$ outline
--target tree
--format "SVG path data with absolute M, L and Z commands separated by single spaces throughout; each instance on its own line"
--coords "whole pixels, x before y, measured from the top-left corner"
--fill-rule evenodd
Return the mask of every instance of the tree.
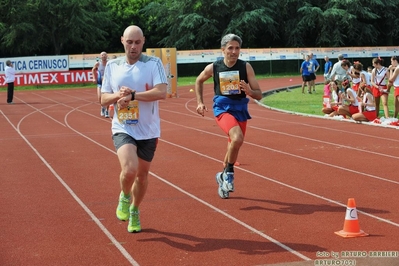
M 121 51 L 122 47 L 119 38 L 127 26 L 134 24 L 142 28 L 146 37 L 146 47 L 175 47 L 180 50 L 214 49 L 220 47 L 220 40 L 225 33 L 234 33 L 242 37 L 244 47 L 256 48 L 277 47 L 319 47 L 393 45 L 399 42 L 399 18 L 396 13 L 399 0 L 276 0 L 102 0 L 0 0 L 0 15 L 3 19 L 0 23 L 0 56 L 12 56 L 56 54 L 97 53 L 102 50 L 109 52 Z
M 379 15 L 379 19 L 372 22 L 375 30 L 374 34 L 378 36 L 377 40 L 376 45 L 387 46 L 391 46 L 396 45 L 399 41 L 399 27 L 397 27 L 399 21 L 399 17 L 397 12 L 399 4 L 399 0 L 376 0 L 370 1 L 369 8 L 375 13 Z
M 107 50 L 113 51 L 117 51 L 123 49 L 119 38 L 117 37 L 122 36 L 124 29 L 130 25 L 136 25 L 140 27 L 143 31 L 146 36 L 146 46 L 152 46 L 156 45 L 156 40 L 155 43 L 152 39 L 159 40 L 154 32 L 152 28 L 148 27 L 149 18 L 140 10 L 155 0 L 109 0 L 106 8 L 110 11 L 110 17 L 114 20 L 114 25 L 108 29 L 109 34 L 111 37 L 109 45 Z M 159 2 L 162 0 L 158 0 L 154 2 Z
M 107 44 L 108 33 L 102 28 L 113 24 L 106 9 L 106 0 L 101 0 L 7 0 L 5 6 L 11 12 L 7 12 L 3 30 L 1 42 L 11 54 L 27 55 L 32 54 L 40 54 L 44 51 L 49 54 L 76 53 L 91 49 L 105 49 L 100 46 Z
M 378 36 L 376 29 L 373 24 L 380 16 L 370 8 L 370 3 L 378 1 L 367 1 L 353 0 L 349 1 L 343 0 L 306 1 L 300 4 L 296 1 L 292 0 L 287 0 L 284 4 L 294 9 L 291 12 L 297 11 L 297 14 L 290 19 L 289 27 L 284 28 L 286 36 L 288 35 L 288 45 L 295 47 L 301 47 L 306 46 L 310 47 L 315 46 L 332 47 L 376 44 Z
M 153 27 L 162 30 L 165 34 L 158 44 L 168 47 L 174 46 L 179 49 L 204 49 L 220 47 L 219 43 L 222 36 L 227 33 L 234 33 L 240 35 L 245 41 L 248 46 L 254 45 L 259 39 L 259 33 L 270 33 L 273 37 L 277 34 L 273 15 L 276 1 L 261 0 L 255 1 L 217 0 L 204 0 L 200 1 L 184 0 L 176 1 L 171 0 L 161 3 L 153 2 L 144 8 L 143 12 L 149 17 Z

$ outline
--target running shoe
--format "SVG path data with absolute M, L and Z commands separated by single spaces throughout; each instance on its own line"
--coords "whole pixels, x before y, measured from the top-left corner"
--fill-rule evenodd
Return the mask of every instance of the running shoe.
M 103 107 L 101 107 L 101 110 L 100 115 L 103 116 L 105 115 L 105 108 Z
M 109 118 L 109 115 L 108 110 L 105 110 L 104 113 L 105 118 Z
M 223 172 L 223 176 L 222 174 L 223 180 L 223 187 L 225 191 L 234 192 L 234 173 L 232 172 Z
M 218 195 L 223 199 L 227 199 L 229 197 L 229 193 L 227 189 L 226 191 L 223 187 L 224 182 L 222 177 L 223 173 L 224 172 L 218 172 L 215 177 L 218 184 Z
M 130 208 L 130 214 L 128 228 L 128 232 L 133 233 L 137 233 L 141 231 L 140 217 L 140 212 L 138 211 L 133 211 L 131 210 L 132 206 Z
M 129 218 L 129 211 L 130 201 L 130 197 L 126 198 L 123 194 L 123 192 L 120 193 L 118 208 L 117 206 L 116 213 L 116 215 L 119 220 L 123 221 L 127 221 Z

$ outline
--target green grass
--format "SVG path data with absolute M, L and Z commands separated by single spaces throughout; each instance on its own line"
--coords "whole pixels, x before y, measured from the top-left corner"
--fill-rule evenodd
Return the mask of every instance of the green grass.
M 268 106 L 275 108 L 291 111 L 315 115 L 325 115 L 321 113 L 322 106 L 324 85 L 316 85 L 316 93 L 309 94 L 307 93 L 303 94 L 301 88 L 297 88 L 272 94 L 262 99 L 262 103 Z M 307 90 L 305 88 L 305 93 Z
M 266 105 L 270 107 L 275 108 L 301 113 L 324 116 L 324 113 L 321 112 L 322 107 L 324 88 L 324 84 L 320 85 L 316 85 L 316 93 L 308 94 L 307 92 L 307 88 L 305 88 L 305 94 L 302 94 L 301 86 L 297 88 L 289 90 L 291 92 L 283 91 L 270 95 L 262 99 L 261 102 Z M 388 104 L 390 117 L 393 117 L 394 99 L 392 92 L 388 99 Z M 382 104 L 381 102 L 380 107 L 380 116 L 384 116 Z

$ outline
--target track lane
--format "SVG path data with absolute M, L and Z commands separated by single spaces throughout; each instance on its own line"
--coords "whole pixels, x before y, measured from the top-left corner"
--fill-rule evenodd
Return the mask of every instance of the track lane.
M 125 233 L 125 223 L 115 222 L 114 213 L 117 164 L 109 133 L 109 121 L 95 116 L 98 105 L 90 103 L 90 94 L 67 94 L 73 98 L 87 98 L 77 104 L 67 104 L 68 108 L 59 111 L 64 114 L 64 125 L 69 129 L 63 132 L 61 124 L 54 131 L 61 136 L 60 141 L 65 144 L 68 140 L 74 142 L 63 154 L 73 167 L 59 166 L 57 159 L 50 162 L 66 176 L 67 180 L 93 211 L 100 216 L 104 224 L 141 265 L 157 265 L 162 257 L 164 262 L 172 262 L 176 265 L 202 265 L 208 259 L 215 259 L 228 256 L 234 265 L 255 265 L 299 260 L 286 251 L 250 232 L 223 216 L 189 195 L 196 197 L 229 214 L 235 219 L 268 234 L 273 238 L 314 259 L 316 251 L 349 248 L 340 238 L 335 236 L 332 231 L 342 229 L 346 199 L 341 186 L 347 181 L 337 179 L 329 190 L 338 198 L 344 198 L 338 202 L 327 202 L 300 191 L 289 189 L 284 184 L 293 184 L 319 190 L 324 185 L 304 178 L 290 178 L 295 168 L 301 166 L 306 170 L 318 160 L 304 163 L 302 158 L 292 159 L 290 148 L 277 145 L 270 151 L 256 146 L 270 146 L 274 142 L 262 142 L 265 135 L 277 135 L 273 131 L 259 134 L 257 128 L 249 128 L 247 141 L 256 145 L 244 145 L 240 158 L 246 159 L 237 171 L 240 175 L 236 184 L 240 189 L 233 193 L 231 199 L 223 201 L 216 196 L 215 169 L 220 169 L 226 142 L 212 119 L 178 116 L 175 112 L 173 118 L 162 111 L 163 133 L 154 163 L 149 193 L 144 201 L 142 222 L 147 225 L 148 231 L 134 236 Z M 374 218 L 360 214 L 362 228 L 366 230 L 366 226 L 380 233 L 385 243 L 378 245 L 379 237 L 351 240 L 357 247 L 374 248 L 391 248 L 396 246 L 389 236 L 397 237 L 397 229 L 391 225 L 387 226 Z M 376 189 L 367 194 L 359 192 L 356 198 L 359 210 L 379 216 L 385 215 L 389 218 L 398 213 L 389 204 L 382 206 L 376 195 L 377 191 L 386 190 L 387 196 L 393 188 L 376 188 L 380 183 L 370 185 Z M 50 154 L 41 142 L 47 138 L 55 145 L 50 136 L 46 136 L 39 130 L 28 135 L 50 160 L 57 155 L 53 150 Z M 172 109 L 179 114 L 190 113 L 179 107 L 190 107 L 182 96 L 180 99 L 169 99 L 161 103 L 161 108 Z M 288 135 L 282 135 L 281 140 L 303 145 L 310 140 L 299 140 Z M 318 119 L 303 119 L 303 127 L 311 127 L 313 121 Z M 111 177 L 97 165 L 109 165 Z M 52 121 L 31 115 L 34 121 L 43 120 L 47 125 Z M 233 238 L 226 236 L 225 227 L 231 227 Z M 29 131 L 28 120 L 21 125 L 22 130 Z M 289 128 L 276 121 L 276 125 L 289 132 Z M 365 189 L 369 189 L 368 180 L 359 179 L 359 183 L 364 181 Z M 258 112 L 258 107 L 250 105 L 251 110 L 251 114 Z M 88 158 L 94 160 L 85 166 L 81 161 Z M 283 183 L 269 182 L 261 176 L 276 180 Z M 62 121 L 62 115 L 54 114 L 55 120 Z M 337 122 L 338 128 L 349 123 Z M 82 156 L 74 157 L 72 152 L 79 152 Z M 294 229 L 295 234 L 289 234 L 287 228 Z M 121 261 L 126 261 L 122 256 L 115 256 Z M 203 129 L 202 133 L 189 127 Z M 186 149 L 208 156 L 200 156 Z M 263 155 L 268 158 L 266 168 Z M 326 166 L 315 166 L 324 171 Z M 77 178 L 78 173 L 83 174 L 84 178 Z M 75 177 L 69 173 L 76 170 Z M 193 186 L 193 179 L 199 181 Z M 301 179 L 300 185 L 294 182 Z M 182 126 L 175 126 L 178 121 Z M 63 95 L 64 103 L 67 96 Z M 265 111 L 259 108 L 261 114 Z M 182 148 L 186 143 L 187 149 Z M 221 220 L 227 223 L 216 222 Z

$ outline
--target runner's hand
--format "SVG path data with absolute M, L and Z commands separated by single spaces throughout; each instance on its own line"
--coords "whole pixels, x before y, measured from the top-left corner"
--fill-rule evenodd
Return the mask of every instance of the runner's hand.
M 120 98 L 117 102 L 118 110 L 119 110 L 123 109 L 127 107 L 130 101 L 130 99 L 127 99 L 130 97 L 124 97 Z
M 131 88 L 125 86 L 121 86 L 119 92 L 119 94 L 120 98 L 130 95 L 132 93 L 132 89 L 129 89 Z
M 196 108 L 197 113 L 201 115 L 202 116 L 204 116 L 205 112 L 206 110 L 206 112 L 208 111 L 207 107 L 203 104 L 198 104 L 197 109 Z
M 247 95 L 251 96 L 252 89 L 251 91 L 250 85 L 243 80 L 241 80 L 240 83 L 240 87 L 241 91 L 244 91 Z

